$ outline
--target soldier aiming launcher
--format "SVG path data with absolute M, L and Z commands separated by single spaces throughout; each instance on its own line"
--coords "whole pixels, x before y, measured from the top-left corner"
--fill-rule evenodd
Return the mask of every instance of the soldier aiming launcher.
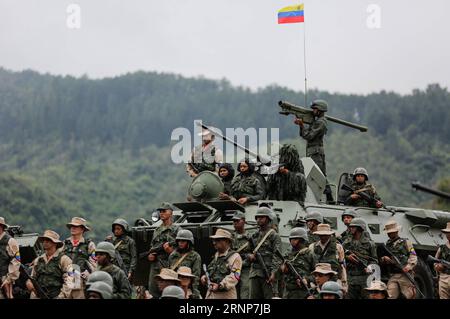
M 307 124 L 311 124 L 314 119 L 314 115 L 312 110 L 291 103 L 286 101 L 279 101 L 278 103 L 281 109 L 280 114 L 285 115 L 293 114 Z M 346 126 L 356 129 L 362 132 L 366 132 L 368 129 L 367 127 L 346 121 L 336 118 L 331 116 L 325 115 L 325 118 L 330 121 Z

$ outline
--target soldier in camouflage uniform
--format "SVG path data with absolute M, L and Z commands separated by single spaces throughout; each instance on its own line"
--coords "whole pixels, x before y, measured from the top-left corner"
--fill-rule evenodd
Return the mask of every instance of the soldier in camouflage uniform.
M 439 295 L 440 299 L 450 299 L 450 268 L 441 263 L 435 263 L 434 267 L 436 271 L 439 275 Z M 447 239 L 446 243 L 439 246 L 438 250 L 434 258 L 442 259 L 450 263 L 450 222 L 448 222 L 446 228 L 441 230 L 443 232 Z
M 323 286 L 326 282 L 335 281 L 334 279 L 336 278 L 337 272 L 332 270 L 331 265 L 327 263 L 316 263 L 314 271 L 313 270 L 312 274 L 314 277 L 314 293 L 312 296 L 308 296 L 307 300 L 308 299 L 321 299 L 320 292 Z
M 74 285 L 73 269 L 71 259 L 65 255 L 62 248 L 64 244 L 59 239 L 59 235 L 55 232 L 51 230 L 46 230 L 43 235 L 38 237 L 38 240 L 42 242 L 45 253 L 34 260 L 32 264 L 32 270 L 31 277 L 33 277 L 50 299 L 70 299 L 71 291 Z M 35 288 L 31 280 L 27 280 L 27 287 L 31 293 L 30 299 L 38 299 Z
M 314 115 L 314 120 L 309 127 L 305 129 L 303 121 L 298 118 L 294 122 L 300 126 L 300 136 L 307 141 L 306 150 L 306 156 L 312 158 L 325 176 L 327 176 L 326 167 L 325 155 L 323 143 L 323 139 L 327 132 L 327 121 L 325 118 L 325 114 L 328 110 L 328 103 L 323 100 L 314 100 L 311 105 Z M 333 202 L 332 194 L 330 186 L 327 184 L 324 193 L 326 194 L 328 202 Z
M 219 176 L 221 180 L 224 185 L 224 189 L 223 193 L 229 195 L 231 195 L 231 184 L 234 177 L 235 173 L 234 169 L 232 165 L 228 163 L 223 163 L 219 165 Z
M 242 261 L 242 266 L 240 280 L 237 287 L 238 291 L 238 299 L 249 299 L 249 284 L 250 264 L 247 259 L 247 255 L 251 253 L 250 240 L 250 235 L 245 229 L 245 213 L 238 211 L 236 211 L 232 218 L 235 231 L 233 234 L 233 250 L 240 254 Z
M 8 298 L 12 298 L 12 288 L 15 281 L 19 279 L 20 273 L 20 255 L 19 246 L 16 240 L 12 237 L 6 231 L 8 227 L 3 217 L 0 217 L 0 299 Z
M 213 142 L 215 138 L 215 136 L 211 131 L 207 130 L 203 130 L 199 134 L 202 138 L 202 144 L 195 147 L 192 152 L 191 159 L 191 163 L 188 163 L 197 174 L 203 171 L 216 171 L 216 165 L 223 161 L 223 155 L 222 151 L 215 146 Z
M 169 264 L 168 260 L 169 256 L 173 251 L 176 244 L 176 236 L 179 230 L 179 226 L 173 225 L 173 206 L 169 203 L 163 202 L 158 209 L 162 223 L 154 232 L 151 244 L 152 253 L 148 254 L 148 260 L 151 262 L 149 280 L 149 293 L 155 298 L 160 298 L 160 293 L 156 285 L 155 276 L 160 273 L 161 268 L 167 268 Z
M 255 165 L 246 159 L 239 163 L 237 169 L 239 174 L 233 178 L 231 185 L 231 195 L 239 204 L 243 205 L 254 202 L 264 199 L 265 192 L 264 187 L 261 182 L 256 175 L 255 170 Z M 227 196 L 221 196 L 222 199 L 227 199 Z
M 307 282 L 312 282 L 313 280 L 311 273 L 314 269 L 314 259 L 308 247 L 308 237 L 305 229 L 297 227 L 292 229 L 289 236 L 290 243 L 292 247 L 291 251 L 287 252 L 285 256 L 285 261 L 291 264 L 300 275 L 304 278 L 306 282 L 303 282 L 296 277 L 295 273 L 292 273 L 287 265 L 284 264 L 279 268 L 284 275 L 284 280 L 285 288 L 283 298 L 288 299 L 305 299 L 308 295 L 308 291 L 305 285 L 310 284 Z
M 358 216 L 355 210 L 351 209 L 345 209 L 341 217 L 342 222 L 344 223 L 347 228 L 339 237 L 339 239 L 341 243 L 345 241 L 348 237 L 351 237 L 351 232 L 350 234 L 349 226 L 352 220 Z
M 349 237 L 344 241 L 343 246 L 346 254 L 348 281 L 348 299 L 365 299 L 366 295 L 366 291 L 363 289 L 367 287 L 367 279 L 370 272 L 367 268 L 368 265 L 377 263 L 377 255 L 375 243 L 370 239 L 363 235 L 363 233 L 367 228 L 365 221 L 360 218 L 354 218 L 349 226 L 352 237 Z
M 309 249 L 313 256 L 314 264 L 325 263 L 330 265 L 333 271 L 336 271 L 337 277 L 332 280 L 339 280 L 345 292 L 348 288 L 347 281 L 347 273 L 345 265 L 345 254 L 342 245 L 339 243 L 334 235 L 334 232 L 328 224 L 318 224 L 316 232 L 315 230 L 314 235 L 319 237 L 319 240 L 309 245 Z
M 112 224 L 112 231 L 115 237 L 112 243 L 119 254 L 123 262 L 124 271 L 129 279 L 130 281 L 136 269 L 137 263 L 137 253 L 135 241 L 131 237 L 127 235 L 129 232 L 129 224 L 123 219 L 120 218 L 115 220 Z
M 353 182 L 351 188 L 356 191 L 350 195 L 346 200 L 345 205 L 365 207 L 381 208 L 383 205 L 378 195 L 374 186 L 368 183 L 369 178 L 366 168 L 355 168 L 353 175 Z M 363 192 L 374 198 L 375 200 L 374 202 L 370 202 L 363 198 L 357 193 Z
M 190 268 L 194 277 L 192 284 L 193 291 L 192 292 L 191 298 L 196 299 L 200 298 L 199 284 L 199 280 L 201 273 L 201 257 L 194 249 L 194 237 L 191 231 L 183 229 L 180 229 L 177 234 L 176 239 L 177 246 L 175 250 L 170 254 L 168 259 L 169 263 L 171 269 L 177 271 L 181 267 L 186 267 Z
M 388 272 L 390 276 L 387 286 L 388 293 L 390 299 L 396 299 L 400 296 L 400 292 L 404 295 L 406 299 L 414 299 L 416 294 L 414 284 L 410 282 L 404 273 L 412 273 L 412 272 L 417 264 L 417 255 L 412 244 L 408 239 L 399 237 L 400 226 L 398 226 L 395 220 L 392 220 L 387 222 L 384 228 L 385 231 L 389 237 L 386 246 L 401 263 L 402 269 L 395 265 L 394 261 L 392 260 L 390 256 L 382 256 L 380 262 L 388 266 Z
M 250 299 L 269 299 L 273 298 L 277 291 L 275 287 L 276 279 L 275 275 L 281 264 L 281 259 L 274 253 L 278 250 L 281 250 L 281 241 L 280 237 L 277 233 L 271 226 L 274 217 L 272 211 L 267 207 L 259 207 L 255 216 L 258 227 L 258 231 L 251 235 L 251 245 L 252 253 L 247 255 L 247 260 L 251 263 L 250 274 Z M 264 263 L 269 274 L 264 273 L 263 265 L 261 265 L 257 258 L 256 253 L 261 254 Z
M 324 221 L 322 214 L 319 212 L 311 212 L 306 215 L 305 220 L 307 224 L 308 232 L 308 242 L 311 243 L 317 242 L 320 239 L 318 235 L 314 235 L 314 232 L 317 231 L 317 227 L 318 225 L 323 223 Z
M 92 240 L 83 238 L 85 233 L 90 230 L 85 219 L 78 217 L 73 217 L 71 221 L 65 225 L 69 228 L 72 236 L 64 241 L 64 253 L 72 260 L 73 266 L 77 265 L 81 274 L 81 285 L 79 289 L 72 289 L 71 296 L 72 299 L 85 299 L 84 289 L 85 282 L 90 273 L 96 270 L 97 265 L 95 257 L 95 244 Z
M 98 264 L 98 270 L 106 272 L 112 276 L 113 280 L 113 294 L 112 299 L 130 299 L 132 292 L 132 288 L 130 284 L 124 271 L 120 268 L 112 263 L 112 260 L 115 256 L 116 252 L 113 244 L 109 242 L 100 242 L 97 247 L 96 251 L 96 255 Z
M 209 278 L 211 282 L 205 299 L 237 299 L 237 295 L 236 286 L 240 278 L 240 274 L 242 267 L 242 260 L 239 254 L 234 251 L 231 247 L 233 239 L 231 233 L 222 229 L 217 229 L 216 234 L 211 236 L 216 253 L 207 268 L 209 274 Z M 202 284 L 206 285 L 208 282 L 207 277 L 205 274 L 201 279 Z

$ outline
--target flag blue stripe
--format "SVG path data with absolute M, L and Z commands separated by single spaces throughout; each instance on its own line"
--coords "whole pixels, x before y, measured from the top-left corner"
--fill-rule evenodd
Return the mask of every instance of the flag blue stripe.
M 304 11 L 292 11 L 288 12 L 279 12 L 278 14 L 278 18 L 290 17 L 303 16 L 304 16 Z

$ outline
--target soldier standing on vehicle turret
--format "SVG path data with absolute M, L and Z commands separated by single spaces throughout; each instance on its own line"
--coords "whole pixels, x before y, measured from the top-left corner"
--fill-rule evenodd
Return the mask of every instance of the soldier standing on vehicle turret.
M 385 225 L 384 230 L 390 238 L 385 245 L 401 263 L 401 270 L 398 266 L 394 266 L 394 262 L 389 255 L 381 257 L 381 263 L 388 265 L 390 277 L 387 286 L 387 290 L 389 295 L 389 299 L 395 299 L 399 298 L 401 292 L 406 299 L 414 299 L 416 294 L 415 287 L 413 283 L 406 277 L 405 273 L 411 273 L 417 264 L 417 255 L 412 244 L 408 239 L 399 237 L 399 232 L 401 228 L 396 222 L 395 220 L 390 220 Z
M 96 270 L 97 265 L 95 257 L 95 251 L 96 247 L 94 242 L 92 240 L 84 238 L 84 234 L 90 230 L 85 219 L 78 217 L 73 217 L 71 221 L 65 225 L 70 229 L 71 236 L 64 241 L 64 252 L 72 261 L 73 265 L 79 265 L 81 277 L 82 278 L 80 287 L 71 291 L 71 298 L 76 299 L 85 299 L 84 290 L 85 290 L 84 285 L 86 280 L 90 273 Z
M 8 226 L 5 221 L 4 217 L 0 217 L 0 299 L 8 298 L 12 298 L 12 287 L 15 281 L 19 278 L 20 274 L 20 257 L 19 246 L 16 240 L 7 233 Z
M 436 263 L 434 266 L 435 270 L 439 273 L 439 295 L 440 299 L 450 299 L 450 268 L 446 266 L 441 263 Z M 450 263 L 450 222 L 448 222 L 446 228 L 441 230 L 446 236 L 447 240 L 445 244 L 440 245 L 435 257 L 436 258 L 442 259 Z
M 300 136 L 307 141 L 306 150 L 306 156 L 311 157 L 318 166 L 324 175 L 327 177 L 325 156 L 323 140 L 327 132 L 327 121 L 325 118 L 325 114 L 328 110 L 328 103 L 323 100 L 316 100 L 312 102 L 311 106 L 314 116 L 314 120 L 308 128 L 304 128 L 304 122 L 299 118 L 297 118 L 294 123 L 300 126 Z M 327 202 L 334 202 L 330 186 L 327 184 L 324 192 L 327 197 Z
M 366 207 L 382 208 L 383 204 L 378 195 L 374 186 L 368 183 L 369 177 L 366 169 L 361 167 L 354 169 L 353 176 L 353 182 L 351 187 L 355 192 L 350 195 L 346 200 L 346 205 Z M 375 199 L 374 203 L 369 202 L 357 193 L 364 192 Z
M 223 162 L 223 155 L 222 151 L 215 146 L 213 142 L 215 138 L 215 136 L 213 132 L 209 130 L 203 130 L 199 134 L 202 138 L 202 144 L 195 147 L 192 152 L 191 158 L 191 162 L 188 164 L 197 174 L 203 171 L 209 171 L 216 172 L 216 165 Z

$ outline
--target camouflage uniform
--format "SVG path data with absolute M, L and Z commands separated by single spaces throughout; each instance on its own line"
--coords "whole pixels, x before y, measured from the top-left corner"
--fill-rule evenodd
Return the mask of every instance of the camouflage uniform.
M 314 243 L 320 240 L 320 237 L 317 235 L 313 234 L 313 231 L 308 230 L 307 232 L 308 238 L 308 242 L 310 243 Z
M 324 153 L 323 140 L 324 136 L 327 132 L 327 121 L 324 116 L 315 118 L 308 128 L 304 129 L 300 126 L 300 136 L 307 141 L 306 150 L 306 156 L 311 157 L 321 170 L 326 177 L 325 151 Z
M 247 259 L 247 255 L 252 253 L 249 239 L 250 235 L 246 230 L 243 234 L 239 234 L 236 232 L 233 233 L 233 250 L 239 253 L 241 257 L 242 261 L 242 266 L 240 280 L 238 286 L 238 295 L 239 299 L 249 299 L 250 295 L 249 294 L 249 286 L 250 264 Z
M 126 270 L 126 274 L 135 272 L 137 263 L 137 253 L 135 241 L 130 237 L 125 234 L 121 236 L 114 239 L 113 244 L 115 246 L 116 250 L 120 255 L 124 264 Z
M 221 150 L 217 149 L 213 142 L 211 142 L 205 146 L 201 145 L 196 146 L 193 150 L 191 158 L 192 164 L 199 173 L 203 171 L 212 171 L 212 172 L 216 171 L 216 165 L 222 161 L 223 156 Z
M 387 265 L 388 271 L 391 276 L 387 284 L 387 289 L 390 299 L 397 299 L 401 292 L 407 299 L 411 299 L 415 297 L 415 287 L 408 279 L 401 269 L 394 265 Z M 385 245 L 397 258 L 401 263 L 402 268 L 406 267 L 412 271 L 417 263 L 417 256 L 411 242 L 404 238 L 398 237 L 392 240 L 390 238 Z
M 113 264 L 108 265 L 103 267 L 99 266 L 98 270 L 106 272 L 112 276 L 113 280 L 113 294 L 112 299 L 131 299 L 132 290 L 131 286 L 124 271 L 117 266 Z
M 170 254 L 168 259 L 171 270 L 177 271 L 182 266 L 191 268 L 192 274 L 196 276 L 192 281 L 192 299 L 200 299 L 199 283 L 199 279 L 201 274 L 201 256 L 197 252 L 192 249 L 186 252 L 180 253 L 177 248 Z M 181 258 L 183 258 L 181 262 L 180 261 Z
M 256 259 L 251 265 L 250 272 L 250 299 L 272 299 L 274 292 L 271 286 L 266 282 L 266 278 L 264 274 L 263 268 Z M 260 247 L 258 251 L 261 254 L 269 273 L 275 273 L 281 265 L 281 260 L 275 253 L 276 249 L 281 249 L 281 237 L 273 230 Z M 251 235 L 253 241 L 257 246 L 266 234 L 272 228 L 268 228 L 263 232 L 260 230 Z M 252 249 L 257 248 L 252 245 Z
M 348 299 L 366 299 L 366 290 L 363 289 L 367 287 L 367 281 L 368 275 L 365 271 L 363 265 L 357 264 L 351 262 L 347 262 L 348 286 Z M 343 245 L 343 249 L 352 251 L 360 255 L 371 257 L 367 264 L 375 263 L 374 260 L 377 260 L 377 255 L 375 243 L 371 240 L 365 236 L 361 236 L 359 240 L 354 239 L 353 237 L 349 237 L 344 241 Z
M 267 185 L 268 193 L 268 199 L 274 200 L 289 201 L 296 201 L 302 204 L 304 203 L 306 195 L 307 186 L 305 177 L 302 173 L 289 171 L 287 174 L 285 174 L 278 172 L 274 174 L 269 176 Z
M 364 192 L 368 194 L 377 200 L 380 200 L 380 197 L 378 195 L 374 186 L 370 184 L 365 181 L 364 183 L 360 184 L 355 181 L 355 182 L 352 183 L 351 188 L 355 190 L 355 191 L 359 191 L 364 190 Z M 349 196 L 346 201 L 346 205 L 356 206 L 361 207 L 371 207 L 376 208 L 376 206 L 372 203 L 370 203 L 366 200 L 361 197 L 355 200 L 354 200 Z
M 450 268 L 446 268 L 441 272 L 439 272 L 439 295 L 440 299 L 450 299 Z M 450 243 L 447 242 L 446 244 L 440 245 L 435 257 L 450 262 Z
M 207 291 L 206 299 L 237 299 L 237 295 L 236 286 L 239 280 L 240 275 L 240 271 L 242 267 L 242 260 L 239 254 L 230 249 L 222 254 L 216 252 L 213 259 L 208 266 L 208 273 L 209 273 L 211 282 L 219 284 L 219 290 L 214 292 L 210 290 Z
M 331 265 L 332 270 L 338 273 L 336 278 L 333 279 L 335 280 L 339 279 L 343 286 L 346 287 L 347 285 L 347 272 L 345 266 L 345 255 L 344 250 L 342 246 L 337 240 L 335 236 L 331 236 L 330 241 L 326 244 L 322 246 L 320 239 L 317 241 L 310 244 L 309 249 L 312 255 L 314 261 L 313 266 L 319 263 L 327 263 Z M 327 250 L 324 252 L 325 248 Z
M 5 282 L 12 285 L 19 278 L 20 274 L 20 256 L 19 247 L 17 241 L 13 238 L 5 231 L 0 235 L 0 285 Z M 0 290 L 0 299 L 4 298 L 3 297 L 3 290 Z
M 309 282 L 313 282 L 314 280 L 313 276 L 311 276 L 311 273 L 314 269 L 314 259 L 308 247 L 306 247 L 299 250 L 295 250 L 293 249 L 289 252 L 285 254 L 285 260 L 290 263 L 291 263 L 298 273 Z M 300 288 L 297 284 L 297 279 L 295 275 L 289 271 L 289 272 L 284 275 L 285 290 L 284 291 L 283 298 L 288 299 L 305 299 L 308 295 L 307 289 L 302 285 Z
M 169 255 L 163 251 L 158 254 L 156 261 L 152 262 L 150 267 L 149 284 L 149 293 L 155 298 L 159 298 L 160 294 L 155 278 L 160 272 L 161 268 L 167 268 L 169 261 L 168 262 Z M 167 227 L 162 225 L 155 229 L 151 243 L 151 247 L 158 247 L 162 246 L 165 242 L 169 242 L 172 247 L 176 246 L 175 239 L 180 227 L 173 224 Z M 161 267 L 162 264 L 165 267 Z
M 234 198 L 239 199 L 244 197 L 248 197 L 248 203 L 253 202 L 264 199 L 264 191 L 263 187 L 261 183 L 254 173 L 248 175 L 244 175 L 240 173 L 234 177 L 231 186 L 231 194 Z

